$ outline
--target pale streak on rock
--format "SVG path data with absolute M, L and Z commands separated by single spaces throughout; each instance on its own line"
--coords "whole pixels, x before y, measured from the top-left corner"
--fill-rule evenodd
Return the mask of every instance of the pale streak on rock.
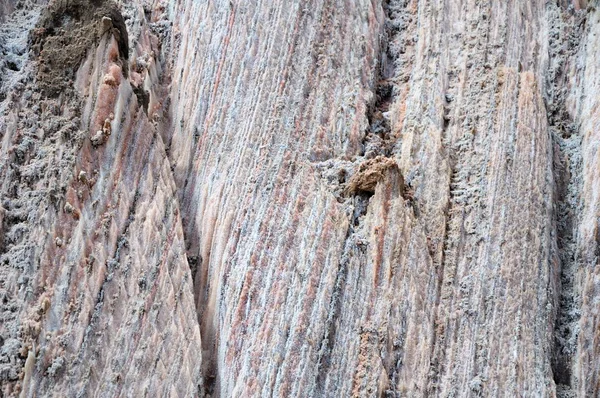
M 0 376 L 11 378 L 5 393 L 19 391 L 14 373 L 35 357 L 36 369 L 27 371 L 27 391 L 71 395 L 101 390 L 102 395 L 139 394 L 237 396 L 555 396 L 598 395 L 598 218 L 600 211 L 598 77 L 599 13 L 583 1 L 574 1 L 571 8 L 545 2 L 391 0 L 382 4 L 370 1 L 204 2 L 190 1 L 122 4 L 129 16 L 130 74 L 123 72 L 114 30 L 105 31 L 76 73 L 75 86 L 83 101 L 77 132 L 56 129 L 51 121 L 74 118 L 74 111 L 56 101 L 42 102 L 43 109 L 9 111 L 0 123 L 2 134 L 3 239 L 2 292 L 20 316 L 9 315 L 1 335 L 22 353 Z M 580 43 L 569 53 L 555 46 L 580 37 L 557 38 L 556 21 L 584 21 Z M 0 103 L 27 107 L 31 103 L 13 96 Z M 42 117 L 43 132 L 33 130 L 29 118 Z M 582 143 L 570 152 L 561 147 L 578 139 Z M 10 0 L 0 6 L 0 16 L 13 9 Z M 573 341 L 555 338 L 565 327 Z M 97 146 L 85 138 L 98 131 Z M 29 207 L 16 194 L 35 199 Z M 575 140 L 559 136 L 572 129 Z M 79 104 L 70 96 L 66 105 Z

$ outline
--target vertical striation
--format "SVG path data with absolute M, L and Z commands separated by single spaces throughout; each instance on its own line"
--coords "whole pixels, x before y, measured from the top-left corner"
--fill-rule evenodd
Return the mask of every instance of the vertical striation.
M 581 397 L 599 395 L 598 259 L 600 234 L 598 72 L 600 12 L 583 0 L 481 2 L 477 0 L 192 1 L 32 0 L 0 0 L 0 383 L 2 396 L 350 396 L 423 397 L 532 396 Z
M 182 226 L 174 181 L 162 139 L 138 103 L 131 86 L 143 82 L 150 88 L 158 83 L 156 59 L 149 59 L 137 82 L 126 80 L 124 69 L 129 67 L 122 51 L 123 27 L 113 11 L 88 17 L 80 17 L 95 6 L 73 1 L 68 5 L 71 18 L 57 19 L 53 7 L 64 7 L 55 2 L 43 13 L 32 43 L 40 44 L 39 52 L 3 85 L 8 95 L 3 105 L 2 131 L 3 241 L 1 276 L 2 312 L 2 361 L 1 366 L 2 394 L 28 396 L 50 395 L 85 396 L 99 392 L 106 396 L 149 394 L 192 396 L 202 390 L 200 336 L 195 314 L 191 276 L 185 254 Z M 134 38 L 137 43 L 131 54 L 158 52 L 148 27 L 143 27 Z M 77 45 L 79 39 L 86 44 L 79 64 L 58 56 L 60 45 Z M 41 12 L 35 6 L 14 16 L 25 17 L 31 30 Z M 26 34 L 9 42 L 7 48 L 28 43 Z M 45 18 L 53 19 L 55 25 L 48 29 Z M 46 90 L 62 84 L 63 90 Z

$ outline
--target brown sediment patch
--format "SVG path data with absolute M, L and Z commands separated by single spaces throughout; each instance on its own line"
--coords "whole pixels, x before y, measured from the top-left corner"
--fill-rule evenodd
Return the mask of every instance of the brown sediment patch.
M 39 63 L 37 77 L 39 86 L 47 97 L 57 97 L 66 87 L 70 87 L 76 71 L 86 56 L 89 49 L 105 34 L 113 34 L 118 44 L 118 61 L 123 71 L 123 75 L 127 76 L 128 66 L 127 62 L 129 49 L 128 44 L 128 36 L 124 20 L 117 5 L 112 0 L 55 0 L 50 3 L 41 18 L 36 28 L 30 33 L 30 42 Z
M 368 192 L 373 193 L 378 182 L 383 179 L 387 170 L 394 168 L 398 169 L 398 166 L 395 160 L 384 156 L 379 156 L 368 160 L 359 165 L 357 172 L 351 177 L 346 188 L 346 193 Z

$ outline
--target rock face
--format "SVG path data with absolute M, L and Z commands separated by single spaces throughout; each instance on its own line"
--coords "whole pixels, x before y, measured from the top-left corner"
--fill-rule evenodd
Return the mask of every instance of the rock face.
M 0 396 L 331 396 L 442 397 L 513 396 L 590 397 L 600 395 L 600 111 L 600 10 L 583 0 L 481 1 L 474 0 L 302 1 L 218 1 L 0 0 Z

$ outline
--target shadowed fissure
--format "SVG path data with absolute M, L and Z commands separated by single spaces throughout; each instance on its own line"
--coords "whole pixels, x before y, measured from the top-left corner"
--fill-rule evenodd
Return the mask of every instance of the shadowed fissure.
M 576 284 L 576 274 L 581 265 L 577 234 L 581 209 L 582 173 L 581 136 L 578 127 L 570 115 L 566 106 L 568 60 L 577 53 L 585 18 L 583 12 L 575 12 L 571 9 L 566 11 L 556 4 L 548 4 L 547 14 L 550 27 L 549 42 L 549 66 L 546 76 L 544 95 L 549 129 L 554 148 L 553 167 L 555 186 L 555 201 L 556 249 L 560 267 L 557 288 L 557 304 L 554 332 L 553 352 L 551 360 L 553 376 L 557 387 L 557 397 L 562 398 L 574 397 L 575 381 L 572 374 L 573 358 L 577 348 L 577 333 L 580 314 L 579 293 Z
M 552 363 L 552 370 L 559 396 L 565 397 L 572 396 L 575 382 L 572 374 L 573 360 L 577 343 L 577 326 L 580 314 L 576 275 L 582 261 L 577 246 L 582 178 L 581 135 L 566 108 L 567 87 L 564 62 L 565 56 L 576 54 L 583 18 L 575 14 L 567 15 L 558 5 L 549 5 L 549 20 L 552 30 L 549 36 L 550 67 L 546 75 L 545 98 L 549 129 L 554 145 L 553 169 L 555 182 L 555 198 L 556 248 L 560 266 Z M 34 31 L 29 38 L 34 54 L 41 54 L 41 44 L 45 45 L 38 77 L 42 92 L 49 97 L 58 96 L 64 90 L 62 83 L 77 70 L 87 52 L 98 40 L 103 21 L 97 15 L 111 15 L 123 65 L 123 74 L 127 77 L 128 40 L 127 31 L 123 19 L 110 2 L 100 2 L 107 6 L 99 9 L 82 7 L 85 1 L 56 2 L 64 8 L 61 18 L 46 18 L 38 30 Z M 398 87 L 394 78 L 397 74 L 398 50 L 391 45 L 402 32 L 395 20 L 407 2 L 403 0 L 383 0 L 384 18 L 379 46 L 379 66 L 374 81 L 374 99 L 366 115 L 369 121 L 360 155 L 365 161 L 379 158 L 394 159 L 397 137 L 392 136 L 389 109 L 396 99 Z M 327 321 L 319 352 L 319 369 L 316 385 L 316 394 L 323 394 L 330 365 L 330 358 L 336 337 L 350 255 L 364 260 L 364 249 L 356 245 L 357 235 L 374 191 L 370 184 L 367 190 L 358 185 L 348 193 L 354 206 L 345 240 L 341 244 L 343 249 L 332 296 L 329 304 Z M 22 233 L 16 229 L 25 219 L 26 215 L 17 206 L 17 191 L 14 185 L 7 193 L 0 208 L 0 252 L 4 261 L 22 246 Z M 66 31 L 64 35 L 83 36 L 89 38 L 66 51 L 55 32 L 66 22 L 65 15 L 75 20 L 83 20 L 91 22 Z M 203 370 L 203 383 L 198 387 L 200 395 L 219 396 L 216 380 L 218 360 L 208 360 Z M 10 156 L 15 180 L 20 180 L 29 159 L 18 150 Z M 134 86 L 134 92 L 143 111 L 148 114 L 149 94 L 141 87 Z M 59 187 L 40 200 L 59 204 L 64 196 L 64 187 Z M 187 260 L 194 282 L 197 271 L 202 268 L 202 258 L 189 256 Z M 21 58 L 7 59 L 5 69 L 10 73 L 19 71 Z M 115 262 L 119 260 L 119 251 L 125 244 L 124 238 L 129 226 L 128 221 L 120 235 Z M 61 68 L 43 66 L 52 64 L 46 57 L 62 61 Z M 196 246 L 198 242 L 190 242 L 194 237 L 186 236 L 184 227 L 185 247 Z M 103 300 L 102 288 L 95 302 L 101 308 Z M 392 389 L 395 379 L 392 368 L 388 375 Z M 216 350 L 213 342 L 204 342 L 204 348 Z M 69 92 L 64 96 L 75 104 L 74 94 Z M 194 285 L 195 295 L 203 294 L 200 286 Z M 136 205 L 135 200 L 128 212 L 133 217 Z M 6 92 L 0 90 L 0 103 L 6 99 Z M 75 150 L 83 138 L 79 137 L 71 150 Z M 216 352 L 208 352 L 208 357 L 217 358 Z M 170 70 L 161 79 L 168 82 Z M 33 191 L 35 187 L 33 182 L 27 188 Z M 53 138 L 57 133 L 48 135 L 47 140 Z M 192 219 L 191 214 L 182 217 Z M 203 313 L 196 307 L 197 314 Z M 202 319 L 196 319 L 200 326 Z M 181 193 L 184 187 L 178 186 Z
M 577 245 L 577 236 L 580 183 L 582 169 L 580 149 L 581 139 L 578 133 L 562 126 L 563 122 L 569 123 L 569 119 L 556 121 L 553 115 L 549 114 L 550 128 L 555 149 L 553 166 L 556 188 L 556 208 L 555 219 L 557 235 L 556 241 L 560 268 L 558 288 L 558 306 L 556 315 L 554 335 L 555 339 L 552 356 L 552 366 L 554 379 L 558 389 L 570 389 L 572 385 L 572 357 L 576 350 L 577 326 L 580 314 L 575 284 L 575 277 L 580 264 L 580 260 Z
M 392 168 L 398 168 L 394 157 L 397 147 L 397 137 L 393 136 L 391 129 L 390 108 L 398 96 L 397 67 L 402 46 L 397 43 L 403 43 L 403 35 L 407 29 L 404 22 L 407 0 L 385 0 L 381 3 L 384 19 L 381 25 L 382 32 L 379 36 L 379 42 L 375 47 L 379 49 L 378 64 L 373 82 L 373 99 L 367 109 L 366 115 L 368 122 L 362 141 L 358 160 L 363 162 L 356 168 L 354 175 L 346 182 L 344 194 L 348 196 L 352 206 L 346 237 L 342 243 L 342 253 L 338 267 L 335 284 L 329 305 L 325 331 L 321 339 L 318 361 L 318 373 L 315 392 L 320 395 L 326 394 L 326 383 L 331 361 L 330 357 L 335 343 L 340 318 L 349 263 L 351 256 L 364 264 L 367 260 L 366 247 L 356 242 L 361 242 L 363 234 L 363 220 L 366 215 L 378 181 Z M 397 381 L 393 366 L 387 370 L 389 380 L 393 384 Z

